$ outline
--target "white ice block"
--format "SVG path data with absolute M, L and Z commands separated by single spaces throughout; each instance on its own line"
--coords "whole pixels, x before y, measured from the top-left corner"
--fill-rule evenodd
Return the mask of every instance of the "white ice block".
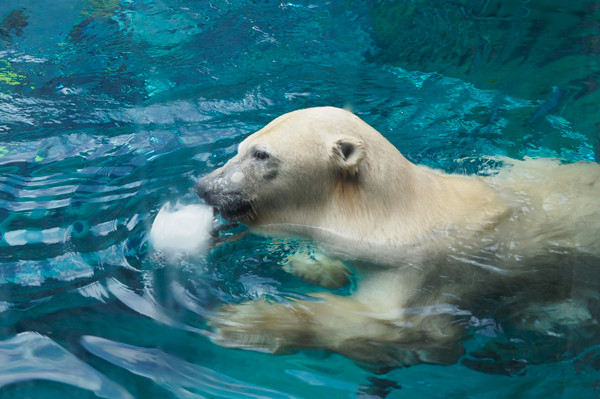
M 175 253 L 179 252 L 190 253 L 199 253 L 207 250 L 209 242 L 211 238 L 210 234 L 213 228 L 214 220 L 213 208 L 208 206 L 195 204 L 189 205 L 178 205 L 173 206 L 168 203 L 161 208 L 154 221 L 150 233 L 150 240 L 155 249 L 167 252 Z

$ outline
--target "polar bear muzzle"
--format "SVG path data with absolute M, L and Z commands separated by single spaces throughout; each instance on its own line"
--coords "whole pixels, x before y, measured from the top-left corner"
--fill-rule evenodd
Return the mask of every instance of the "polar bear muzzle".
M 241 221 L 252 217 L 253 206 L 244 193 L 239 180 L 234 175 L 230 176 L 224 176 L 223 170 L 220 169 L 200 179 L 195 186 L 195 190 L 199 197 L 203 199 L 207 205 L 217 208 L 223 218 L 228 222 Z

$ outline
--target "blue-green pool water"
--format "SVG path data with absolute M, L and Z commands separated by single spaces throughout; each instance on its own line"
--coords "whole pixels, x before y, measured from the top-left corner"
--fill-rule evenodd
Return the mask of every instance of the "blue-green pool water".
M 421 365 L 377 376 L 339 355 L 311 351 L 279 356 L 220 348 L 207 339 L 207 314 L 221 303 L 236 303 L 263 295 L 294 297 L 310 291 L 311 287 L 280 270 L 286 248 L 251 234 L 205 255 L 167 259 L 150 246 L 147 236 L 155 214 L 166 201 L 198 202 L 192 190 L 194 179 L 225 163 L 243 138 L 282 113 L 309 106 L 326 105 L 349 107 L 393 142 L 410 160 L 452 172 L 481 173 L 486 167 L 483 156 L 555 156 L 570 161 L 599 159 L 600 99 L 600 6 L 594 1 L 489 0 L 485 1 L 382 0 L 378 1 L 162 0 L 1 0 L 0 11 L 0 398 L 329 398 L 375 397 L 402 398 L 600 398 L 600 338 L 573 335 L 557 341 L 528 342 L 529 352 L 509 354 L 519 367 L 468 367 L 463 361 L 451 366 Z M 492 341 L 500 347 L 512 338 L 491 320 L 482 320 L 465 346 L 472 349 Z

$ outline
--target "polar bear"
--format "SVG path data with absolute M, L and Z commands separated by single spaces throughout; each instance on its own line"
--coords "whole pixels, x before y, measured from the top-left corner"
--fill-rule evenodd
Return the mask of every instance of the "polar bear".
M 237 154 L 220 168 L 200 179 L 195 188 L 206 203 L 218 209 L 225 220 L 242 222 L 255 232 L 269 236 L 301 238 L 315 243 L 325 255 L 313 257 L 312 268 L 293 254 L 287 270 L 330 288 L 344 284 L 350 275 L 354 283 L 351 295 L 343 296 L 324 290 L 310 295 L 310 299 L 277 303 L 261 300 L 223 307 L 212 322 L 215 342 L 227 346 L 279 353 L 308 348 L 318 348 L 340 353 L 362 363 L 391 368 L 424 362 L 448 364 L 463 354 L 461 342 L 476 317 L 488 317 L 500 308 L 519 319 L 524 328 L 537 328 L 543 315 L 567 301 L 578 316 L 542 320 L 541 325 L 559 328 L 575 323 L 596 323 L 595 318 L 586 308 L 585 289 L 574 289 L 578 265 L 600 265 L 600 166 L 594 163 L 561 164 L 558 160 L 502 160 L 503 167 L 486 177 L 448 174 L 411 163 L 376 130 L 350 112 L 330 106 L 293 111 L 278 118 L 240 143 Z

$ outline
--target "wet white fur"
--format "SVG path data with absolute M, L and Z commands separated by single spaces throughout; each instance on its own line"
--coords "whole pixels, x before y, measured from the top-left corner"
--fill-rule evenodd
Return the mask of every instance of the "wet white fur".
M 453 175 L 411 163 L 377 131 L 348 111 L 327 107 L 302 110 L 283 115 L 241 143 L 238 154 L 225 168 L 237 166 L 259 145 L 280 162 L 277 178 L 268 184 L 259 177 L 243 173 L 255 191 L 248 194 L 254 202 L 255 217 L 245 222 L 257 232 L 275 236 L 299 236 L 321 243 L 330 256 L 339 255 L 350 264 L 358 285 L 350 297 L 321 293 L 312 294 L 319 301 L 300 301 L 286 305 L 255 301 L 224 308 L 222 317 L 215 320 L 216 340 L 224 345 L 280 352 L 297 348 L 324 348 L 345 354 L 361 361 L 399 365 L 425 361 L 445 363 L 460 355 L 452 350 L 464 332 L 453 319 L 496 287 L 510 287 L 522 277 L 541 276 L 552 281 L 560 279 L 560 255 L 566 253 L 600 256 L 600 165 L 588 162 L 565 165 L 556 160 L 504 160 L 505 166 L 488 177 Z M 545 293 L 533 283 L 522 298 L 534 298 Z

